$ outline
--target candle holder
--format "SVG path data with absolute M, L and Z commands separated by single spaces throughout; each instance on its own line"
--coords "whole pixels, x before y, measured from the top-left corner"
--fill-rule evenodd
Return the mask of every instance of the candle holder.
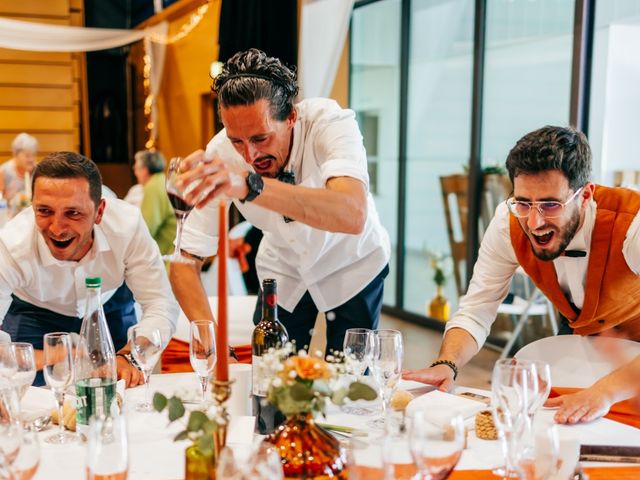
M 223 447 L 225 448 L 229 422 L 229 415 L 227 409 L 226 403 L 229 399 L 231 395 L 231 386 L 234 380 L 228 380 L 224 381 L 218 380 L 211 380 L 212 390 L 212 395 L 214 403 L 218 409 L 218 429 L 213 433 L 214 445 L 214 452 L 216 464 Z

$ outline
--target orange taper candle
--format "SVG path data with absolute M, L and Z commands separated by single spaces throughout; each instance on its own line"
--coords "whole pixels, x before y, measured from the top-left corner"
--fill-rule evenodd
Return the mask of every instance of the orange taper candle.
M 216 379 L 220 381 L 227 381 L 229 377 L 228 368 L 228 357 L 229 353 L 228 342 L 228 320 L 227 297 L 227 269 L 228 241 L 226 209 L 226 202 L 220 201 L 218 210 L 219 215 L 218 256 L 218 306 L 216 342 L 217 352 Z

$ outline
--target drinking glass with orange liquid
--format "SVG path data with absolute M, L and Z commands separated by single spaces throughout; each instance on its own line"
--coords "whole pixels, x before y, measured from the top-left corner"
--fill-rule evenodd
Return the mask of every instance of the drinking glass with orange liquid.
M 87 480 L 126 480 L 128 477 L 129 459 L 128 440 L 126 418 L 121 415 L 113 417 L 92 417 L 88 436 L 86 462 Z

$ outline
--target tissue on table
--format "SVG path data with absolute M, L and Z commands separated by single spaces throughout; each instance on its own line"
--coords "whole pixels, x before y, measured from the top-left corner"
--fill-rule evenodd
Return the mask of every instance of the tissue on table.
M 481 403 L 437 390 L 434 390 L 411 401 L 407 407 L 406 412 L 408 416 L 412 416 L 416 411 L 422 411 L 425 416 L 426 420 L 435 425 L 443 425 L 447 418 L 447 414 L 459 413 L 465 419 L 473 416 L 478 412 L 486 407 Z

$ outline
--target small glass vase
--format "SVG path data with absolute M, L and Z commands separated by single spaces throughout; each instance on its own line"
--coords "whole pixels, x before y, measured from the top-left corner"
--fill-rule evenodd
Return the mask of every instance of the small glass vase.
M 203 454 L 196 445 L 190 445 L 185 451 L 185 480 L 216 480 L 215 461 L 215 457 L 213 451 L 209 454 Z
M 440 285 L 437 286 L 436 296 L 430 301 L 429 307 L 428 316 L 432 318 L 440 320 L 445 322 L 449 319 L 450 313 L 450 306 L 447 299 L 443 294 L 443 287 Z
M 274 445 L 281 458 L 285 479 L 323 480 L 328 479 L 348 479 L 346 452 L 341 446 L 339 441 L 325 430 L 316 424 L 311 413 L 302 413 L 291 416 L 271 434 L 265 440 Z

